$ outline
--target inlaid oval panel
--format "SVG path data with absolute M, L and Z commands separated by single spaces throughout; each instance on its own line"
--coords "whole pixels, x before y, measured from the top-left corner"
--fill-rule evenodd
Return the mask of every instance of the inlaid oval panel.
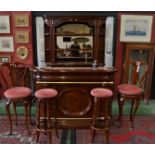
M 58 110 L 60 110 L 64 115 L 71 116 L 81 116 L 85 114 L 90 110 L 91 106 L 91 98 L 89 94 L 90 93 L 82 89 L 68 89 L 60 93 L 57 100 Z

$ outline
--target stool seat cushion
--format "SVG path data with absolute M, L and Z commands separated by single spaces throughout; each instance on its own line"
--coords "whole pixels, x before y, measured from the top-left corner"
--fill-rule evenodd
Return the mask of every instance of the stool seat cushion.
M 42 88 L 44 89 L 40 89 L 35 92 L 35 97 L 42 99 L 45 98 L 50 98 L 55 97 L 58 93 L 55 89 L 49 88 Z
M 13 87 L 8 89 L 4 92 L 4 96 L 9 99 L 19 99 L 27 97 L 30 95 L 31 95 L 31 89 L 30 89 L 26 87 Z
M 95 97 L 110 97 L 114 94 L 113 93 L 110 89 L 104 88 L 95 88 L 91 90 L 91 95 Z
M 130 96 L 135 95 L 139 95 L 143 93 L 143 89 L 136 86 L 137 85 L 129 84 L 120 84 L 122 85 L 118 85 L 117 88 L 118 92 L 125 95 L 132 95 Z

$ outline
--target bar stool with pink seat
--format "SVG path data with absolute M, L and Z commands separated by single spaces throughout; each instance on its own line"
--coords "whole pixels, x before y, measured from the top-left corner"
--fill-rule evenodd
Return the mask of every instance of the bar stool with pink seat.
M 39 142 L 40 132 L 48 133 L 49 141 L 49 143 L 52 143 L 52 131 L 55 130 L 55 122 L 56 121 L 55 117 L 52 123 L 51 119 L 51 115 L 52 111 L 51 110 L 53 106 L 55 109 L 55 97 L 56 97 L 58 93 L 57 90 L 50 88 L 42 88 L 44 89 L 40 89 L 35 92 L 35 96 L 37 99 L 37 126 L 36 130 L 37 136 L 37 143 Z M 43 125 L 43 126 L 40 125 L 44 124 Z
M 25 126 L 29 134 L 29 122 L 31 122 L 31 107 L 32 93 L 31 88 L 27 87 L 26 84 L 26 76 L 28 72 L 28 66 L 25 65 L 27 64 L 16 62 L 14 63 L 5 63 L 1 64 L 0 69 L 1 76 L 3 81 L 4 92 L 3 94 L 6 101 L 6 112 L 9 119 L 10 129 L 10 130 L 9 134 L 11 135 L 13 131 L 12 121 L 11 114 L 10 105 L 13 104 L 13 105 L 15 116 L 16 125 L 18 125 L 18 121 L 17 116 L 16 106 L 19 104 L 24 106 L 25 114 Z
M 106 143 L 109 143 L 109 131 L 110 127 L 111 109 L 111 104 L 113 93 L 110 89 L 104 88 L 93 88 L 90 93 L 94 98 L 94 107 L 92 120 L 91 129 L 91 134 L 90 143 L 93 143 L 95 132 L 96 131 L 104 131 L 106 139 Z
M 143 100 L 143 95 L 145 90 L 146 80 L 147 77 L 146 76 L 148 72 L 148 66 L 147 62 L 143 61 L 132 61 L 134 60 L 126 62 L 125 62 L 123 66 L 123 83 L 117 86 L 118 96 L 119 115 L 117 120 L 120 122 L 120 127 L 122 126 L 123 116 L 123 106 L 127 100 L 130 105 L 131 103 L 130 114 L 131 127 L 134 128 L 134 119 L 137 111 L 139 107 L 140 101 L 142 98 Z

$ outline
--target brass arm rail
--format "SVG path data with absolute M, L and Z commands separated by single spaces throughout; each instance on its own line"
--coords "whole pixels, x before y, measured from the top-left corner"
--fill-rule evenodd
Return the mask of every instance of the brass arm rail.
M 115 83 L 113 81 L 105 82 L 57 82 L 43 81 L 37 81 L 37 84 L 105 84 L 112 85 Z

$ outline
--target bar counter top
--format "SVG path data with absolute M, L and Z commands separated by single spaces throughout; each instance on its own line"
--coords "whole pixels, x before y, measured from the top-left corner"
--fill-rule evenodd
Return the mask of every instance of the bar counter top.
M 37 72 L 37 71 L 44 72 L 82 72 L 80 71 L 85 72 L 91 72 L 89 71 L 96 72 L 115 72 L 118 70 L 115 68 L 99 67 L 94 67 L 96 68 L 92 67 L 47 67 L 43 68 L 35 67 L 31 69 L 32 71 Z

